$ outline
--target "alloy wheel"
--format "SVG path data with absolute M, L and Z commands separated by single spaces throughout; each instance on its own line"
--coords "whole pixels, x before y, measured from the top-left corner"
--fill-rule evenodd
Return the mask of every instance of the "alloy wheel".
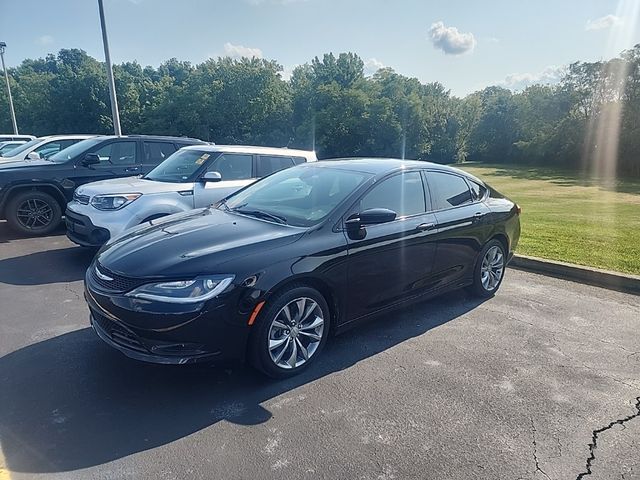
M 22 226 L 28 229 L 41 229 L 47 227 L 52 221 L 54 213 L 50 205 L 46 202 L 37 198 L 31 198 L 24 201 L 18 206 L 17 213 L 17 219 Z
M 323 337 L 324 325 L 324 316 L 322 310 L 316 301 L 307 297 L 302 297 L 293 300 L 286 304 L 275 316 L 270 326 L 268 336 L 268 348 L 271 359 L 278 367 L 285 369 L 291 369 L 302 366 L 312 357 L 318 348 Z
M 501 249 L 496 245 L 495 245 L 488 249 L 483 258 L 481 266 L 481 282 L 484 289 L 489 292 L 495 290 L 501 281 L 504 271 L 504 256 Z

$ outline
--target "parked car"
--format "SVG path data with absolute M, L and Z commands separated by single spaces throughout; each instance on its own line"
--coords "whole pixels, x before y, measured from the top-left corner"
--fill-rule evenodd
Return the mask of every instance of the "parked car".
M 54 154 L 78 142 L 96 136 L 94 135 L 57 135 L 53 136 L 39 137 L 28 142 L 11 151 L 9 155 L 0 157 L 0 165 L 11 162 L 20 162 L 24 160 L 36 160 L 45 159 Z
M 4 141 L 0 142 L 0 157 L 7 154 L 11 151 L 15 149 L 19 146 L 24 144 L 27 143 L 27 140 L 10 140 L 8 141 Z
M 72 194 L 77 186 L 98 180 L 136 175 L 149 172 L 169 155 L 183 146 L 195 144 L 206 144 L 200 140 L 185 138 L 150 136 L 100 136 L 81 141 L 45 159 L 39 160 L 26 160 L 0 164 L 0 218 L 6 219 L 12 228 L 24 234 L 41 235 L 49 233 L 59 225 L 66 205 L 72 198 Z
M 111 240 L 97 255 L 86 273 L 85 291 L 94 330 L 102 340 L 132 358 L 156 363 L 177 364 L 209 360 L 246 359 L 269 376 L 284 377 L 301 372 L 317 359 L 330 332 L 340 332 L 354 324 L 409 302 L 467 286 L 479 297 L 490 297 L 500 288 L 506 266 L 516 247 L 520 235 L 519 207 L 475 177 L 453 168 L 424 162 L 393 160 L 354 159 L 301 164 L 261 179 L 211 207 L 174 215 L 136 227 Z
M 179 150 L 145 176 L 101 181 L 78 187 L 66 211 L 67 236 L 74 242 L 83 246 L 100 246 L 114 236 L 129 228 L 148 221 L 172 214 L 210 205 L 260 178 L 279 170 L 302 163 L 317 161 L 315 152 L 278 148 L 243 146 L 220 146 L 196 145 Z
M 31 135 L 25 135 L 5 134 L 0 134 L 0 142 L 16 140 L 20 140 L 29 141 L 34 139 L 37 138 Z

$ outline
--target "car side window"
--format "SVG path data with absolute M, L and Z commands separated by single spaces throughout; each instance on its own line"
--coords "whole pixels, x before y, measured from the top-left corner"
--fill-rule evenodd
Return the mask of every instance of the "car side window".
M 471 189 L 472 196 L 474 201 L 481 200 L 485 195 L 487 191 L 486 187 L 477 183 L 473 181 L 469 180 L 468 183 Z
M 49 142 L 38 147 L 33 150 L 41 156 L 39 157 L 45 158 L 58 152 L 62 149 L 61 142 Z
M 292 158 L 287 156 L 282 156 L 258 155 L 257 176 L 259 177 L 263 177 L 275 172 L 288 168 L 294 165 L 294 162 Z
M 216 171 L 220 173 L 223 181 L 234 180 L 243 180 L 252 178 L 252 169 L 253 159 L 252 155 L 242 154 L 231 154 L 225 153 L 216 159 L 207 169 L 207 171 Z
M 294 164 L 297 165 L 304 163 L 307 161 L 305 157 L 292 157 L 293 159 Z
M 143 143 L 144 157 L 144 162 L 147 164 L 152 164 L 156 165 L 160 163 L 177 150 L 173 143 L 163 142 L 145 142 Z
M 384 180 L 380 183 L 374 186 L 360 201 L 360 212 L 372 208 L 385 208 L 395 211 L 398 217 L 409 216 L 426 212 L 425 193 L 422 178 L 420 173 L 415 171 L 398 174 Z
M 99 149 L 95 152 L 99 157 L 102 165 L 131 165 L 136 163 L 136 142 L 132 141 L 116 141 L 108 144 Z
M 434 210 L 441 210 L 459 206 L 473 202 L 472 193 L 465 179 L 459 176 L 446 173 L 429 171 L 426 175 L 430 189 Z

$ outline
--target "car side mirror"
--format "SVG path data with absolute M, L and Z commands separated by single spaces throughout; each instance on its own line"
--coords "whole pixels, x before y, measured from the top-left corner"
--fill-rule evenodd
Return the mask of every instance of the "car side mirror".
M 360 240 L 365 238 L 366 234 L 365 226 L 386 223 L 390 222 L 396 219 L 397 215 L 395 211 L 383 208 L 373 208 L 365 210 L 359 214 L 354 215 L 345 221 L 346 230 L 349 238 L 356 240 Z
M 31 160 L 40 160 L 41 158 L 40 154 L 38 152 L 32 151 L 26 157 L 26 159 Z
M 372 208 L 364 211 L 359 214 L 359 219 L 362 225 L 372 225 L 376 224 L 387 223 L 396 220 L 397 213 L 389 209 L 381 208 Z
M 100 163 L 100 158 L 98 154 L 96 153 L 87 153 L 84 157 L 82 161 L 82 165 L 86 167 L 89 167 Z
M 200 177 L 201 181 L 205 182 L 219 182 L 222 180 L 222 176 L 219 172 L 215 171 L 206 172 L 206 173 Z

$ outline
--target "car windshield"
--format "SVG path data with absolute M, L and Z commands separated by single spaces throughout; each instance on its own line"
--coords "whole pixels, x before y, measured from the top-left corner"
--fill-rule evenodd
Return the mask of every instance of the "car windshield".
M 20 154 L 24 152 L 37 145 L 43 141 L 43 139 L 34 139 L 24 144 L 19 146 L 11 151 L 11 156 L 19 155 Z M 8 155 L 6 151 L 4 155 Z
M 21 144 L 19 143 L 7 143 L 9 144 L 4 144 L 0 146 L 0 156 L 5 155 L 13 155 L 10 153 L 18 148 Z
M 57 163 L 62 163 L 66 162 L 71 159 L 76 157 L 84 152 L 88 150 L 92 147 L 104 141 L 104 138 L 98 137 L 80 141 L 70 146 L 47 158 L 47 160 Z
M 280 171 L 257 182 L 220 203 L 218 208 L 247 214 L 268 220 L 272 219 L 289 225 L 305 227 L 315 225 L 323 220 L 346 198 L 371 175 L 366 173 L 343 170 L 336 168 L 312 166 L 307 164 Z
M 148 174 L 144 178 L 150 180 L 165 182 L 180 183 L 193 181 L 196 174 L 207 161 L 213 156 L 219 155 L 218 151 L 214 153 L 199 150 L 183 149 L 174 153 L 156 167 Z

